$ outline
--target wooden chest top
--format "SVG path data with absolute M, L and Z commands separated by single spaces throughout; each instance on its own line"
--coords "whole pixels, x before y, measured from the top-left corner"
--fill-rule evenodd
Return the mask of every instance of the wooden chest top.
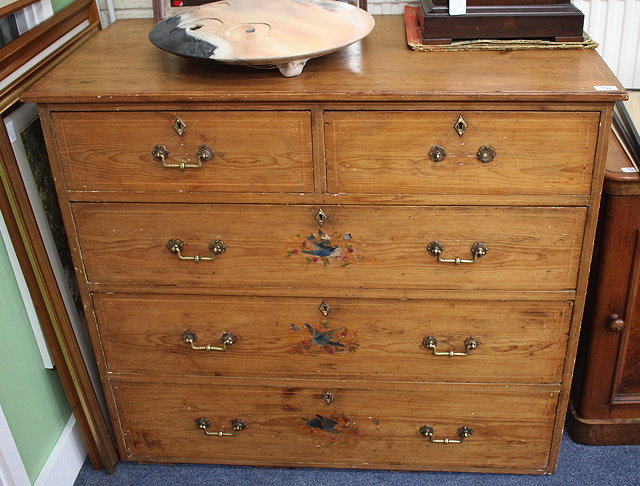
M 216 62 L 182 58 L 157 49 L 146 38 L 152 26 L 152 20 L 120 20 L 92 39 L 23 96 L 24 100 L 42 103 L 75 102 L 134 102 L 303 101 L 360 101 L 593 101 L 613 101 L 626 98 L 625 91 L 594 50 L 503 51 L 434 53 L 414 52 L 407 47 L 402 16 L 377 16 L 375 29 L 368 37 L 334 54 L 311 60 L 298 78 L 284 78 L 276 71 L 224 65 Z

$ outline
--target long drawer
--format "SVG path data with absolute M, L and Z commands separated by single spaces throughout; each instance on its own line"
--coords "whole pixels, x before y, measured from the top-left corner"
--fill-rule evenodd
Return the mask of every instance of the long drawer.
M 331 111 L 325 113 L 325 136 L 328 188 L 330 193 L 418 194 L 588 194 L 590 190 L 598 129 L 599 112 L 475 111 Z M 459 135 L 455 128 L 465 131 Z
M 425 381 L 560 383 L 565 349 L 572 302 L 509 302 L 346 299 L 329 299 L 123 294 L 93 294 L 93 300 L 108 370 L 113 373 L 127 373 L 292 378 L 314 378 Z M 222 336 L 226 331 L 236 339 L 231 345 L 223 343 Z M 219 349 L 206 349 L 207 344 Z
M 575 288 L 587 208 L 490 207 L 388 207 L 231 205 L 119 204 L 80 203 L 72 205 L 88 282 L 176 286 L 232 287 L 237 286 L 261 287 L 348 288 L 562 290 Z M 197 260 L 180 260 L 180 256 Z
M 57 147 L 67 189 L 73 191 L 132 191 L 158 193 L 197 192 L 240 192 L 244 193 L 265 192 L 313 192 L 313 176 L 311 119 L 309 111 L 193 111 L 171 112 L 142 112 L 54 113 L 52 119 L 56 133 Z M 200 155 L 210 158 L 201 163 L 202 167 L 180 169 L 181 162 L 190 167 L 199 164 Z M 162 156 L 157 151 L 155 159 L 152 153 L 156 146 L 164 146 L 166 154 Z M 185 132 L 179 136 L 174 127 L 178 118 Z M 199 151 L 204 145 L 210 149 L 210 153 Z M 169 164 L 178 167 L 162 167 Z
M 546 468 L 558 394 L 552 388 L 521 385 L 508 386 L 386 383 L 384 387 L 363 382 L 350 384 L 325 382 L 226 380 L 196 383 L 147 381 L 143 382 L 116 381 L 111 384 L 119 407 L 118 417 L 124 443 L 122 459 L 181 462 L 250 463 L 259 465 L 428 469 L 518 468 L 540 470 Z M 451 439 L 448 444 L 429 441 L 429 427 L 433 441 Z M 235 436 L 219 436 L 218 433 L 234 434 L 232 422 L 238 430 Z

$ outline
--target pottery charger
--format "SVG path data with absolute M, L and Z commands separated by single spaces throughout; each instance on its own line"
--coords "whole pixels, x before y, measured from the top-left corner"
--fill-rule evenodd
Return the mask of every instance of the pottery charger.
M 149 34 L 150 41 L 159 48 L 174 54 L 190 57 L 212 59 L 220 62 L 258 67 L 277 67 L 284 77 L 292 77 L 300 74 L 306 62 L 310 59 L 334 52 L 367 36 L 374 27 L 374 19 L 369 13 L 350 4 L 332 0 L 227 0 L 203 5 L 166 19 L 155 25 Z

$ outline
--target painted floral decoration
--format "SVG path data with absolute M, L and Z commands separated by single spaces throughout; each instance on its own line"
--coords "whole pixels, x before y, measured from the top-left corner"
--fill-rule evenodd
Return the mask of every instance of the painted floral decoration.
M 326 265 L 333 265 L 346 267 L 356 262 L 363 260 L 362 256 L 357 254 L 352 242 L 352 236 L 349 232 L 343 235 L 335 233 L 331 234 L 318 230 L 302 240 L 298 247 L 287 251 L 287 257 L 292 257 L 300 255 L 304 256 L 307 263 L 314 263 Z M 298 233 L 297 238 L 303 238 Z
M 291 330 L 301 334 L 301 339 L 294 343 L 291 348 L 293 353 L 310 355 L 317 357 L 321 354 L 327 354 L 332 355 L 337 353 L 354 352 L 359 348 L 358 337 L 358 330 L 350 330 L 344 326 L 331 329 L 328 321 L 320 322 L 319 327 L 315 327 L 308 323 L 305 323 L 302 328 L 295 324 L 291 324 Z

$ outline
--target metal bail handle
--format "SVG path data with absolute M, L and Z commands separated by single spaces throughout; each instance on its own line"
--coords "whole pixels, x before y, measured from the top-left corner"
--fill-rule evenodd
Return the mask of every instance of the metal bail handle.
M 198 429 L 203 430 L 204 434 L 208 436 L 225 437 L 234 437 L 238 434 L 236 433 L 243 430 L 246 428 L 246 424 L 243 420 L 239 419 L 231 420 L 232 428 L 233 432 L 223 432 L 225 431 L 210 432 L 208 429 L 210 423 L 208 419 L 204 417 L 200 417 L 195 419 L 195 423 Z
M 196 154 L 198 161 L 196 164 L 189 164 L 184 162 L 170 163 L 167 160 L 169 156 L 169 151 L 165 145 L 161 144 L 156 144 L 151 151 L 153 158 L 161 162 L 163 167 L 168 168 L 178 168 L 182 170 L 189 168 L 200 168 L 203 166 L 203 162 L 206 162 L 212 159 L 214 155 L 213 149 L 206 145 L 202 145 L 197 149 Z
M 463 443 L 464 439 L 468 438 L 473 434 L 473 430 L 467 426 L 460 427 L 457 432 L 460 439 L 451 439 L 447 438 L 441 439 L 433 439 L 434 430 L 431 426 L 423 425 L 419 430 L 420 434 L 428 438 L 429 441 L 433 443 L 444 444 L 458 444 Z
M 437 261 L 443 263 L 453 263 L 457 265 L 464 263 L 474 263 L 481 257 L 488 253 L 488 247 L 484 242 L 478 241 L 471 246 L 471 252 L 473 256 L 473 259 L 463 259 L 459 258 L 447 259 L 442 258 L 442 254 L 446 248 L 440 241 L 431 241 L 427 246 L 428 253 L 437 257 Z
M 182 340 L 186 343 L 190 345 L 191 349 L 195 350 L 216 351 L 226 351 L 227 347 L 232 345 L 237 342 L 237 337 L 235 334 L 225 331 L 223 331 L 220 338 L 222 346 L 214 346 L 210 344 L 200 346 L 196 346 L 194 343 L 198 340 L 197 336 L 195 332 L 190 330 L 186 330 L 182 336 Z
M 465 348 L 465 352 L 456 352 L 452 350 L 446 352 L 442 352 L 435 350 L 438 345 L 438 340 L 433 336 L 428 336 L 424 338 L 422 343 L 425 348 L 431 349 L 434 355 L 439 356 L 455 357 L 456 356 L 467 356 L 472 350 L 477 348 L 480 344 L 480 342 L 477 338 L 470 336 L 466 338 L 464 342 Z
M 184 244 L 182 240 L 175 238 L 169 240 L 166 246 L 168 250 L 177 255 L 180 260 L 191 260 L 196 262 L 203 261 L 213 261 L 218 256 L 222 254 L 226 251 L 226 246 L 222 240 L 213 240 L 209 245 L 209 249 L 211 252 L 211 256 L 202 257 L 198 255 L 194 256 L 185 256 L 181 254 L 184 249 Z

